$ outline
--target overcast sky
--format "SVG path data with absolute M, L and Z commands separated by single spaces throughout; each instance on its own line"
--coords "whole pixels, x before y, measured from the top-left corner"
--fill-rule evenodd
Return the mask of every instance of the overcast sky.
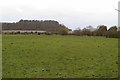
M 118 12 L 114 9 L 118 7 L 118 1 L 120 0 L 1 0 L 0 9 L 0 22 L 15 22 L 20 20 L 21 19 L 25 19 L 34 20 L 32 19 L 39 20 L 55 20 L 64 25 L 70 28 L 75 29 L 78 27 L 82 28 L 87 26 L 89 25 L 93 25 L 91 26 L 96 27 L 99 25 L 105 25 L 109 27 L 113 26 L 118 24 Z

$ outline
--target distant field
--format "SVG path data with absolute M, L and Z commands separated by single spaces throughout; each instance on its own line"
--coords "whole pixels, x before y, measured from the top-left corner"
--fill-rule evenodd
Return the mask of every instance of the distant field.
M 110 78 L 117 77 L 118 71 L 118 40 L 114 38 L 94 37 L 89 37 L 69 36 L 49 36 L 41 35 L 43 36 L 31 35 L 3 35 L 3 47 L 2 51 L 3 59 L 3 78 L 61 78 L 91 78 L 95 77 L 100 78 Z

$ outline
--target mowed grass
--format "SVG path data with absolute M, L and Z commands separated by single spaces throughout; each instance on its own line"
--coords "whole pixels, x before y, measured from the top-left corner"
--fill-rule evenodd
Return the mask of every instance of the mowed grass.
M 2 51 L 3 65 L 3 78 L 95 78 L 113 78 L 117 77 L 118 73 L 118 39 L 113 38 L 95 37 L 90 37 L 70 36 L 53 36 L 39 35 L 41 36 L 35 35 L 3 35 L 3 47 Z

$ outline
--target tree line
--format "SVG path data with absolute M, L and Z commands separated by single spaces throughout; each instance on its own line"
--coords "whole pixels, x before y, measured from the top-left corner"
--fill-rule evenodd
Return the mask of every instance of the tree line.
M 107 30 L 107 26 L 103 25 L 100 25 L 96 28 L 98 29 L 96 29 L 91 26 L 87 26 L 87 27 L 82 29 L 78 28 L 75 30 L 74 30 L 71 32 L 66 29 L 62 29 L 64 28 L 58 30 L 58 32 L 57 30 L 58 34 L 65 35 L 70 35 L 83 36 L 101 36 L 109 38 L 120 38 L 120 29 L 119 31 L 120 27 L 114 26 L 113 26 L 108 29 Z
M 102 36 L 112 38 L 120 38 L 120 34 L 119 27 L 115 26 L 113 26 L 108 29 L 107 30 L 107 26 L 103 25 L 100 25 L 100 27 L 99 25 L 97 29 L 95 29 L 91 26 L 87 26 L 87 27 L 81 30 L 80 28 L 79 30 L 79 28 L 73 31 L 73 34 L 79 36 Z
M 47 31 L 43 34 L 50 35 L 54 34 L 61 35 L 69 35 L 84 36 L 102 36 L 110 38 L 120 38 L 120 27 L 114 26 L 113 26 L 108 29 L 107 30 L 107 26 L 103 25 L 99 25 L 96 29 L 91 26 L 88 26 L 82 29 L 78 28 L 77 29 L 72 31 L 72 29 L 70 29 L 64 25 L 60 24 L 56 21 L 50 20 L 44 20 L 46 21 L 40 20 L 42 21 L 34 20 L 20 20 L 19 22 L 13 23 L 3 23 L 2 26 L 3 31 L 6 30 L 36 30 Z M 22 34 L 38 34 L 38 35 L 42 34 L 44 33 L 39 32 L 29 32 L 25 31 L 24 33 L 22 31 Z M 17 32 L 13 32 L 9 34 L 21 34 L 19 31 Z

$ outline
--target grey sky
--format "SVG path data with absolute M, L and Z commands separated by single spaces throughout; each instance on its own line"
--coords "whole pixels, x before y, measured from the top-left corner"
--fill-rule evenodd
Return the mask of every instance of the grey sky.
M 88 26 L 88 25 L 92 25 L 93 27 L 97 27 L 98 25 L 102 25 L 102 24 L 107 26 L 110 27 L 118 24 L 118 14 L 116 10 L 115 12 L 115 8 L 117 8 L 119 0 L 3 0 L 1 1 L 0 10 L 0 16 L 1 14 L 0 21 L 3 22 L 15 22 L 20 20 L 21 19 L 27 19 L 34 20 L 32 19 L 39 20 L 55 20 L 60 22 L 60 23 L 65 25 L 70 28 L 75 29 L 78 27 L 82 28 Z

